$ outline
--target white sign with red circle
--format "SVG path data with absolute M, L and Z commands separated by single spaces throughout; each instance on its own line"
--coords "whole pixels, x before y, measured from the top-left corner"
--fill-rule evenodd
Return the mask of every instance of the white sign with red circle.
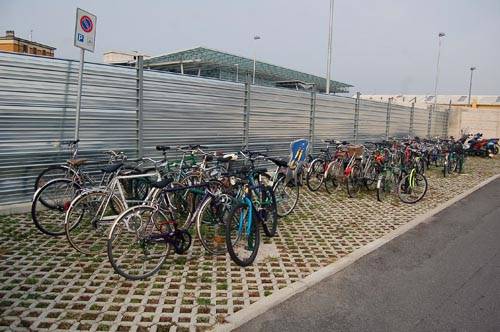
M 93 52 L 95 48 L 96 22 L 96 16 L 77 7 L 75 28 L 74 45 L 81 48 Z

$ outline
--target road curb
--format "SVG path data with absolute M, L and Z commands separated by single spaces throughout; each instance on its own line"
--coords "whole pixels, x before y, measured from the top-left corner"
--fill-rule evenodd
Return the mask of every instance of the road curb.
M 10 204 L 8 205 L 0 206 L 0 216 L 5 215 L 27 213 L 31 211 L 31 207 L 32 203 L 30 202 L 25 202 L 23 203 Z
M 226 318 L 226 323 L 214 326 L 213 331 L 221 332 L 230 331 L 257 317 L 293 296 L 302 292 L 323 280 L 341 271 L 361 258 L 387 243 L 412 229 L 452 205 L 493 181 L 500 178 L 500 173 L 485 180 L 468 190 L 441 204 L 425 213 L 418 216 L 411 221 L 399 227 L 393 231 L 345 256 L 321 269 L 315 272 L 303 279 L 275 292 L 269 296 L 262 299 Z

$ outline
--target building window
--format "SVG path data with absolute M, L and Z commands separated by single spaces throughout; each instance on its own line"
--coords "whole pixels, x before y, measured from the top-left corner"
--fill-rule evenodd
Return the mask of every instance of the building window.
M 45 57 L 46 54 L 46 50 L 43 50 L 42 53 Z
M 33 49 L 33 54 L 37 55 L 35 54 L 37 54 L 37 49 L 35 46 Z

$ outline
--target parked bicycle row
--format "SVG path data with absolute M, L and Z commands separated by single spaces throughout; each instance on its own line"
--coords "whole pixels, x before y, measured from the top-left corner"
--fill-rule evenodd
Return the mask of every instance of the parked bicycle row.
M 265 235 L 271 237 L 277 233 L 278 219 L 291 213 L 298 203 L 301 188 L 307 187 L 313 191 L 319 190 L 323 184 L 329 194 L 344 184 L 350 197 L 355 197 L 362 187 L 376 191 L 379 201 L 393 191 L 404 203 L 415 203 L 424 197 L 428 185 L 424 170 L 433 165 L 445 168 L 444 174 L 463 169 L 464 158 L 453 140 L 422 141 L 416 138 L 410 139 L 373 142 L 357 145 L 331 140 L 325 141 L 326 145 L 314 159 L 309 153 L 309 140 L 303 139 L 291 142 L 289 160 L 272 157 L 265 151 L 252 151 L 245 147 L 233 153 L 211 151 L 202 145 L 170 146 L 159 145 L 155 148 L 162 153 L 161 159 L 148 157 L 131 160 L 122 152 L 106 151 L 108 164 L 101 168 L 101 176 L 98 182 L 86 169 L 87 160 L 78 159 L 78 141 L 66 142 L 73 151 L 72 158 L 64 164 L 48 167 L 36 179 L 32 208 L 32 220 L 41 232 L 53 236 L 65 235 L 72 247 L 84 254 L 95 255 L 107 252 L 110 263 L 118 274 L 129 279 L 142 279 L 155 274 L 166 260 L 171 251 L 181 255 L 189 249 L 195 235 L 209 254 L 219 255 L 228 252 L 233 261 L 240 266 L 248 266 L 255 260 L 259 247 L 261 226 Z M 451 160 L 460 160 L 454 164 L 462 166 L 450 167 Z M 273 167 L 262 167 L 263 163 Z

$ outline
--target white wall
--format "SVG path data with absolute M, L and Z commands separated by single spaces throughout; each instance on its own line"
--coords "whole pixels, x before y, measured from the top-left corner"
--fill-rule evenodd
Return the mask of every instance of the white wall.
M 500 110 L 468 110 L 452 109 L 449 119 L 449 127 L 448 134 L 457 137 L 463 132 L 472 133 L 482 132 L 484 138 L 493 138 L 500 137 Z

